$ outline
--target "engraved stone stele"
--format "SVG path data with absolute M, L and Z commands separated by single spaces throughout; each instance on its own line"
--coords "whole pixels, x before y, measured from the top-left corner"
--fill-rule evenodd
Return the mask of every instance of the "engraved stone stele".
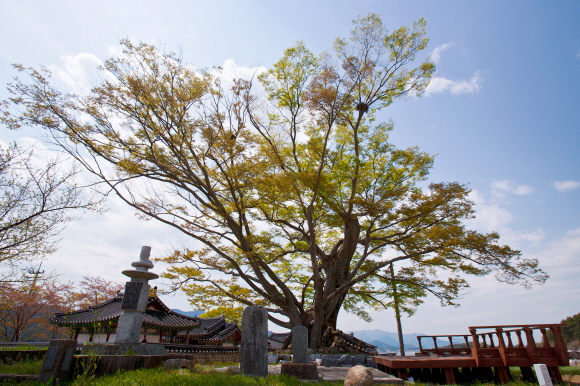
M 292 328 L 292 345 L 293 363 L 308 363 L 308 329 L 303 326 L 297 326 Z
M 77 340 L 58 339 L 54 339 L 50 341 L 47 353 L 45 356 L 44 361 L 39 376 L 39 383 L 48 383 L 52 378 L 54 384 L 57 378 L 61 382 L 65 381 L 71 378 L 71 364 L 77 344 Z
M 267 328 L 268 322 L 268 314 L 266 308 L 259 306 L 249 306 L 244 309 L 242 316 L 242 333 L 240 357 L 240 368 L 244 375 L 261 376 L 268 376 L 268 332 Z
M 553 384 L 546 364 L 534 364 L 534 367 L 537 379 L 540 386 L 553 386 Z

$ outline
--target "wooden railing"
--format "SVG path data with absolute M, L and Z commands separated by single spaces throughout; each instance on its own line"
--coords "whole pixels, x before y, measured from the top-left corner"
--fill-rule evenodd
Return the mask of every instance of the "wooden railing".
M 468 339 L 471 335 L 427 335 L 423 336 L 417 336 L 418 341 L 421 355 L 441 355 L 445 356 L 466 355 L 471 355 L 470 343 Z M 428 349 L 423 348 L 421 338 L 432 338 L 433 340 L 434 348 Z M 449 347 L 438 347 L 437 340 L 439 338 L 447 338 L 449 341 Z M 463 338 L 466 347 L 456 347 L 453 343 L 453 338 Z
M 567 349 L 561 331 L 561 324 L 537 324 L 533 325 L 478 326 L 469 327 L 473 343 L 472 354 L 478 365 L 488 358 L 500 358 L 505 366 L 530 366 L 536 363 L 543 363 L 549 366 L 569 366 L 569 359 Z M 538 345 L 533 336 L 534 331 L 540 331 L 543 340 Z M 549 341 L 547 334 L 548 330 L 552 331 L 554 341 L 553 346 Z M 492 329 L 496 331 L 477 333 L 478 330 Z M 527 341 L 524 346 L 523 337 Z
M 549 366 L 568 366 L 569 358 L 565 342 L 561 332 L 561 324 L 534 324 L 532 325 L 475 326 L 469 327 L 470 335 L 430 335 L 417 337 L 421 355 L 454 356 L 473 356 L 478 366 L 482 366 L 486 363 L 497 363 L 500 359 L 504 367 L 515 366 L 527 367 L 537 363 L 543 363 Z M 422 347 L 422 339 L 428 339 L 432 338 L 435 348 L 427 349 Z M 450 347 L 438 347 L 437 339 L 448 338 Z M 453 343 L 453 338 L 462 338 L 466 347 L 456 347 Z M 542 336 L 542 340 L 539 345 L 534 339 L 533 332 L 538 330 Z M 552 331 L 554 341 L 553 346 L 549 341 L 547 334 L 548 330 Z M 490 330 L 494 331 L 477 332 L 479 330 Z

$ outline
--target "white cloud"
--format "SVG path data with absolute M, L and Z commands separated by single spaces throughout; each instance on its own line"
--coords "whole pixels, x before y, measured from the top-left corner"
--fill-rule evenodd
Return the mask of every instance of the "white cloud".
M 238 66 L 233 59 L 227 59 L 221 67 L 221 77 L 223 84 L 226 88 L 231 86 L 234 79 L 243 79 L 248 80 L 252 79 L 253 76 L 255 81 L 255 77 L 261 73 L 268 70 L 263 66 L 254 67 L 250 67 Z M 256 88 L 259 92 L 263 91 L 260 82 L 254 81 L 253 84 L 253 88 Z
M 465 94 L 473 94 L 477 92 L 481 89 L 481 76 L 479 71 L 476 71 L 474 75 L 468 80 L 455 81 L 441 77 L 437 77 L 431 80 L 425 91 L 425 96 L 442 93 L 449 92 L 454 95 Z
M 62 65 L 58 66 L 54 65 L 48 67 L 58 80 L 62 81 L 73 93 L 82 94 L 87 94 L 95 84 L 98 77 L 98 67 L 104 63 L 93 54 L 84 52 L 71 56 L 66 55 L 61 57 Z
M 449 42 L 451 43 L 446 43 L 442 45 L 438 46 L 433 50 L 431 54 L 431 58 L 434 63 L 438 63 L 440 59 L 441 52 L 449 48 L 455 44 L 454 42 Z
M 490 231 L 506 225 L 513 219 L 513 215 L 505 209 L 500 207 L 497 203 L 488 203 L 481 194 L 473 189 L 469 196 L 469 198 L 477 205 L 475 206 L 476 212 L 476 218 L 470 221 L 477 228 L 482 228 L 486 231 Z
M 501 243 L 506 244 L 520 248 L 523 242 L 528 242 L 536 246 L 545 237 L 546 233 L 541 228 L 531 231 L 524 231 L 513 229 L 508 224 L 515 218 L 508 210 L 501 206 L 501 202 L 496 199 L 501 198 L 497 191 L 491 193 L 495 200 L 488 200 L 481 194 L 475 190 L 470 193 L 469 197 L 475 204 L 476 215 L 475 219 L 469 220 L 467 224 L 469 228 L 473 228 L 483 232 L 498 232 L 501 237 Z M 514 188 L 508 184 L 507 186 L 516 191 L 518 190 L 517 186 Z
M 505 192 L 517 195 L 526 195 L 530 194 L 534 192 L 534 190 L 531 186 L 527 185 L 518 185 L 512 181 L 506 180 L 500 181 L 494 181 L 492 184 L 493 194 L 497 196 L 502 197 Z
M 564 192 L 576 189 L 580 186 L 580 182 L 578 181 L 557 181 L 553 183 L 554 188 L 560 192 Z

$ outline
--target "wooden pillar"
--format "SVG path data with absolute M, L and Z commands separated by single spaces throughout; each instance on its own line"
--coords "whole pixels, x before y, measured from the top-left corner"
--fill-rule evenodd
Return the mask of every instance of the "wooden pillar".
M 408 379 L 407 369 L 397 369 L 397 377 L 405 381 Z
M 561 373 L 558 366 L 547 366 L 549 373 L 553 383 L 558 384 L 563 382 L 563 377 L 562 379 Z
M 506 367 L 497 367 L 493 368 L 495 369 L 496 376 L 501 384 L 509 383 L 510 382 L 508 373 Z
M 533 333 L 531 329 L 528 327 L 523 327 L 523 330 L 526 336 L 527 343 L 526 345 L 526 349 L 528 356 L 532 362 L 533 363 L 538 363 L 535 361 L 536 355 L 536 345 L 533 337 Z
M 508 357 L 507 356 L 505 343 L 503 339 L 503 330 L 501 327 L 497 327 L 496 330 L 497 337 L 498 341 L 498 349 L 502 360 L 505 367 L 506 366 L 507 368 L 507 361 Z
M 566 344 L 564 340 L 562 335 L 560 326 L 550 326 L 550 330 L 552 331 L 554 338 L 555 343 L 554 344 L 554 352 L 559 361 L 560 366 L 569 366 L 569 356 Z
M 106 343 L 107 342 L 109 342 L 110 335 L 111 331 L 111 329 L 107 329 Z
M 163 343 L 163 330 L 161 327 L 159 330 L 160 332 L 159 343 Z
M 453 368 L 445 368 L 444 370 L 445 372 L 446 384 L 456 384 L 456 382 L 454 370 Z
M 186 344 L 189 345 L 190 343 L 190 331 L 192 330 L 188 329 L 187 332 L 186 340 Z
M 78 340 L 78 336 L 80 331 L 80 328 L 75 328 L 74 331 L 75 335 L 74 333 L 74 338 L 72 339 L 77 340 Z
M 531 367 L 520 367 L 520 368 L 522 375 L 523 381 L 527 382 L 536 383 L 537 383 L 537 381 L 533 371 Z
M 476 329 L 471 328 L 473 329 L 469 329 L 470 332 L 472 336 L 473 345 L 471 351 L 472 351 L 472 355 L 475 361 L 476 361 L 476 364 L 479 368 L 479 355 L 478 357 L 479 343 L 478 338 L 476 334 Z
M 420 350 L 420 353 L 423 354 L 423 349 L 421 343 L 421 337 L 419 336 L 417 336 L 419 346 Z

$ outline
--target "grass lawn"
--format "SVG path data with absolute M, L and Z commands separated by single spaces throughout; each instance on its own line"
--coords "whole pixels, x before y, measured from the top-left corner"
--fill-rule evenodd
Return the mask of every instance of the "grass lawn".
M 225 373 L 217 373 L 206 370 L 202 366 L 191 371 L 186 369 L 166 370 L 162 368 L 119 372 L 113 375 L 94 379 L 93 385 L 98 386 L 103 386 L 107 385 L 116 386 L 132 386 L 136 385 L 143 386 L 176 386 L 180 385 L 203 386 L 207 385 L 224 386 L 256 386 L 263 385 L 284 386 L 311 385 L 311 383 L 301 383 L 296 378 L 278 375 L 271 375 L 265 378 L 257 377 L 249 377 L 241 375 L 232 375 Z M 342 385 L 343 382 L 322 382 L 317 385 L 328 386 Z M 75 381 L 72 385 L 77 386 L 82 386 L 87 384 L 82 381 Z
M 31 360 L 24 360 L 16 362 L 0 363 L 0 374 L 39 374 L 42 366 L 43 360 L 29 359 Z
M 271 375 L 266 378 L 255 377 L 248 377 L 241 375 L 233 375 L 226 373 L 217 373 L 213 370 L 217 367 L 224 367 L 235 363 L 216 363 L 207 365 L 197 365 L 192 369 L 177 369 L 169 370 L 161 367 L 153 369 L 143 369 L 132 371 L 120 371 L 115 374 L 102 377 L 85 379 L 79 378 L 69 383 L 63 383 L 59 385 L 78 386 L 158 386 L 188 385 L 197 386 L 207 385 L 224 386 L 263 386 L 267 385 L 280 386 L 286 386 L 311 385 L 312 383 L 301 383 L 296 378 L 278 375 Z M 0 374 L 39 374 L 43 360 L 27 360 L 10 364 L 0 363 Z M 510 368 L 514 381 L 504 386 L 528 386 L 532 384 L 522 382 L 520 368 Z M 560 367 L 562 375 L 580 375 L 580 367 Z M 342 382 L 322 382 L 317 384 L 323 386 L 333 386 L 342 385 Z M 40 386 L 39 383 L 30 381 L 18 384 L 25 386 Z M 430 386 L 422 383 L 417 382 L 413 384 L 407 383 L 405 385 L 422 386 Z M 474 386 L 494 385 L 492 384 L 478 383 Z

